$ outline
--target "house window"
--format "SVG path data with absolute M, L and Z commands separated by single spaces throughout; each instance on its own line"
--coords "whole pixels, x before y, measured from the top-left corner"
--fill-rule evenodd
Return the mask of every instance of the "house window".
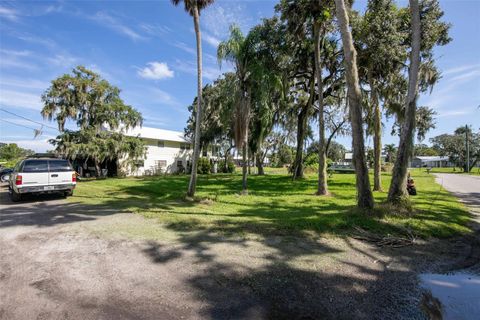
M 163 144 L 165 144 L 163 140 L 159 140 L 157 143 L 157 146 L 161 148 L 164 148 L 165 145 Z
M 204 157 L 207 157 L 208 156 L 208 152 L 205 148 L 202 153 L 203 158 Z
M 178 168 L 183 167 L 183 161 L 179 160 L 178 162 L 177 160 L 177 167 L 180 167 Z
M 155 166 L 158 168 L 164 168 L 168 165 L 167 164 L 166 160 L 155 160 Z

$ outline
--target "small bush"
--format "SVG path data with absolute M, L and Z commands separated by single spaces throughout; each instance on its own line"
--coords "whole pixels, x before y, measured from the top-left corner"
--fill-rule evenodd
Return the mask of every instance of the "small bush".
M 236 168 L 234 162 L 230 159 L 228 159 L 225 167 L 225 160 L 220 160 L 218 164 L 218 172 L 225 173 L 234 173 Z
M 212 166 L 210 161 L 211 160 L 205 157 L 202 157 L 198 159 L 197 173 L 202 174 L 208 174 L 211 172 Z
M 389 162 L 382 164 L 381 167 L 381 171 L 384 172 L 392 172 L 393 166 L 394 166 L 393 163 L 387 163 Z

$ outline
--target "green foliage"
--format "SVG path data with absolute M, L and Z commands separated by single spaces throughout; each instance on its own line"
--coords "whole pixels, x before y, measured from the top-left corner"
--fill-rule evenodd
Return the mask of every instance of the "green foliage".
M 197 173 L 202 174 L 207 174 L 211 173 L 212 167 L 211 163 L 209 158 L 205 157 L 200 157 L 198 160 L 198 162 Z
M 291 165 L 293 161 L 293 158 L 294 152 L 293 148 L 285 144 L 281 144 L 278 148 L 278 151 L 274 154 L 272 155 L 271 160 L 270 158 L 272 164 L 277 167 L 282 167 L 286 165 Z
M 438 151 L 439 155 L 444 156 L 448 156 L 450 161 L 458 166 L 463 167 L 465 171 L 469 171 L 480 159 L 480 132 L 475 133 L 470 128 L 466 129 L 465 127 L 458 127 L 453 134 L 443 134 L 430 139 L 433 145 L 433 148 Z M 466 132 L 468 133 L 468 137 L 470 154 L 470 162 L 469 167 L 467 170 L 466 161 Z
M 318 169 L 319 163 L 319 157 L 318 153 L 311 153 L 307 155 L 304 160 L 304 164 L 306 168 L 313 168 Z
M 98 131 L 104 125 L 108 125 L 110 129 L 117 129 L 121 125 L 126 128 L 138 126 L 142 124 L 142 118 L 140 113 L 130 106 L 124 104 L 123 100 L 119 97 L 120 91 L 117 87 L 113 86 L 94 72 L 82 66 L 79 66 L 72 70 L 72 75 L 66 74 L 52 81 L 52 84 L 43 95 L 42 99 L 44 106 L 41 112 L 42 116 L 50 121 L 55 120 L 58 124 L 59 130 L 64 131 L 65 122 L 69 119 L 76 121 L 78 127 L 81 129 L 93 128 Z
M 44 118 L 57 121 L 61 134 L 55 139 L 49 141 L 56 146 L 56 151 L 72 159 L 93 159 L 97 165 L 106 160 L 127 158 L 127 165 L 144 156 L 146 149 L 141 139 L 134 137 L 127 137 L 122 134 L 122 130 L 141 125 L 142 121 L 141 114 L 132 107 L 124 104 L 123 100 L 119 97 L 120 89 L 111 85 L 97 74 L 80 65 L 72 70 L 72 75 L 66 74 L 52 81 L 52 85 L 42 96 L 44 106 L 41 113 Z M 69 119 L 75 121 L 80 130 L 76 131 L 64 130 L 65 122 Z M 113 131 L 104 131 L 104 126 Z
M 386 154 L 386 158 L 385 161 L 387 162 L 394 163 L 396 158 L 397 150 L 398 150 L 395 144 L 386 144 L 384 147 L 384 153 Z
M 9 143 L 4 145 L 0 147 L 0 161 L 6 161 L 8 162 L 4 165 L 11 168 L 12 164 L 14 164 L 20 159 L 33 154 L 36 153 L 32 150 L 20 148 L 17 144 L 13 143 Z
M 414 155 L 417 156 L 438 156 L 439 154 L 438 150 L 432 147 L 427 146 L 426 144 L 418 144 L 414 146 Z
M 224 159 L 220 160 L 218 164 L 218 168 L 219 172 L 226 173 L 234 173 L 236 169 L 236 167 L 232 159 L 230 158 L 228 158 L 226 164 Z
M 334 162 L 338 162 L 343 160 L 346 152 L 347 151 L 345 147 L 341 144 L 333 140 L 332 140 L 328 148 L 327 153 L 327 158 Z M 307 149 L 307 154 L 309 155 L 313 153 L 317 155 L 318 158 L 318 145 L 319 145 L 318 141 L 314 141 Z

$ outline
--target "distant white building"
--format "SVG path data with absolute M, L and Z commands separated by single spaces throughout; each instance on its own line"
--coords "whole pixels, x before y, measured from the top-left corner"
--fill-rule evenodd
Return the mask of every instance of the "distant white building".
M 135 168 L 131 168 L 133 175 L 151 175 L 161 173 L 173 173 L 185 170 L 190 163 L 193 148 L 188 140 L 184 136 L 183 132 L 160 129 L 148 127 L 137 127 L 132 129 L 127 130 L 124 134 L 128 136 L 138 137 L 144 140 L 147 150 L 145 158 L 137 162 Z
M 449 162 L 449 157 L 445 156 L 416 156 L 414 157 L 413 157 L 411 162 L 410 167 L 414 168 L 429 167 L 453 167 L 453 163 Z

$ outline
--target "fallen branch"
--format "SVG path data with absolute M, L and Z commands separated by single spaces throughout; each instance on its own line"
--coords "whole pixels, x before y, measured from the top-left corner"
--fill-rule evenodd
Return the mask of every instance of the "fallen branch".
M 370 232 L 366 230 L 359 227 L 355 227 L 356 233 L 352 237 L 355 239 L 368 242 L 373 243 L 379 247 L 389 247 L 398 248 L 412 245 L 415 243 L 416 239 L 415 235 L 409 231 L 407 232 L 406 236 L 402 237 L 392 236 L 391 235 L 383 236 L 376 234 Z

